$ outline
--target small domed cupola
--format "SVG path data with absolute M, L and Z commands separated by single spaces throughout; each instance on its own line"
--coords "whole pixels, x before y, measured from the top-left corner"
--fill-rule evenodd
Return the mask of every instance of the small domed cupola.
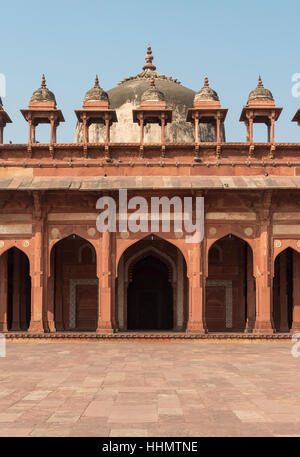
M 56 101 L 54 93 L 49 90 L 46 86 L 46 80 L 44 74 L 43 74 L 40 88 L 33 92 L 32 96 L 30 100 L 30 104 L 35 103 L 52 102 L 52 105 L 53 103 L 55 108 L 56 106 Z
M 56 131 L 61 121 L 64 122 L 64 118 L 62 112 L 56 108 L 56 100 L 54 94 L 46 86 L 46 80 L 44 74 L 43 74 L 40 88 L 34 92 L 31 98 L 27 109 L 20 110 L 25 119 L 29 124 L 29 139 L 28 141 L 29 145 L 36 143 L 36 127 L 40 124 L 50 124 L 50 144 L 56 143 Z M 53 154 L 53 147 L 50 152 Z
M 4 138 L 4 129 L 7 123 L 12 123 L 12 122 L 9 116 L 3 108 L 3 105 L 1 97 L 0 98 L 0 144 L 3 144 Z
M 166 103 L 164 94 L 156 88 L 154 76 L 152 76 L 150 82 L 150 87 L 142 94 L 139 108 L 133 110 L 133 122 L 140 124 L 140 155 L 143 156 L 144 140 L 144 126 L 148 124 L 157 124 L 161 126 L 161 154 L 163 158 L 165 154 L 165 126 L 172 121 L 172 110 L 166 108 Z
M 219 98 L 217 92 L 213 90 L 213 89 L 209 87 L 209 83 L 207 75 L 206 75 L 204 79 L 204 85 L 195 95 L 194 100 L 194 104 L 200 102 L 219 102 Z
M 104 103 L 109 105 L 109 98 L 107 93 L 100 87 L 99 82 L 98 76 L 96 75 L 94 86 L 85 94 L 84 101 L 84 105 L 87 101 L 90 105 L 90 101 L 98 105 L 100 103 Z
M 251 151 L 249 153 L 251 157 L 254 146 L 253 145 L 253 123 L 264 123 L 267 127 L 267 142 L 272 144 L 272 149 L 275 141 L 274 136 L 274 125 L 278 118 L 283 108 L 276 107 L 272 93 L 268 89 L 264 88 L 261 77 L 259 75 L 257 87 L 251 91 L 248 98 L 247 105 L 243 107 L 239 122 L 244 122 L 247 130 L 247 140 L 250 144 Z
M 221 129 L 227 114 L 228 109 L 222 108 L 216 91 L 209 87 L 209 83 L 207 75 L 205 75 L 203 87 L 194 95 L 194 104 L 193 108 L 189 108 L 188 111 L 186 120 L 193 124 L 195 147 L 195 161 L 199 161 L 199 124 L 210 124 L 215 126 L 215 137 L 214 139 L 217 145 L 217 156 L 218 158 L 220 153 L 221 133 Z
M 275 104 L 273 96 L 271 92 L 263 86 L 261 76 L 259 76 L 257 87 L 253 90 L 251 91 L 249 95 L 247 104 L 249 105 L 249 102 L 258 102 L 262 101 L 263 102 L 271 102 L 275 107 Z
M 164 94 L 156 88 L 155 84 L 155 80 L 153 76 L 150 81 L 150 88 L 149 88 L 142 94 L 141 99 L 141 103 L 145 102 L 150 103 L 148 102 L 152 103 L 163 102 L 164 106 L 166 105 L 165 98 Z
M 87 145 L 89 142 L 89 127 L 93 124 L 103 124 L 105 127 L 105 148 L 107 160 L 110 160 L 109 146 L 110 142 L 110 128 L 113 123 L 117 122 L 116 110 L 110 109 L 109 99 L 108 95 L 100 86 L 98 76 L 96 75 L 94 86 L 85 95 L 82 109 L 75 111 L 78 121 L 82 125 L 83 131 L 84 155 L 87 158 Z

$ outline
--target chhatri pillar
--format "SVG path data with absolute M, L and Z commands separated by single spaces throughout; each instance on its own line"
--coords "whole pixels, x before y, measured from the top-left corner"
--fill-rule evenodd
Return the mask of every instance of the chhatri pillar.
M 140 127 L 140 155 L 143 156 L 144 144 L 144 127 L 148 124 L 159 124 L 161 127 L 161 154 L 163 158 L 165 155 L 165 128 L 167 124 L 172 121 L 172 110 L 168 109 L 167 108 L 164 94 L 156 88 L 154 76 L 150 81 L 150 87 L 142 94 L 141 103 L 138 109 L 133 110 L 133 122 L 138 123 Z
M 7 123 L 12 123 L 12 122 L 9 116 L 3 108 L 3 105 L 1 97 L 0 98 L 0 144 L 3 144 L 4 142 L 4 128 L 5 128 Z
M 221 138 L 221 126 L 225 119 L 228 109 L 222 108 L 219 99 L 218 95 L 213 89 L 209 87 L 209 82 L 207 76 L 205 76 L 204 85 L 195 95 L 194 100 L 194 107 L 189 109 L 187 115 L 187 121 L 193 124 L 194 128 L 195 154 L 195 161 L 199 161 L 199 123 L 206 123 L 215 125 L 215 140 L 217 144 L 216 154 L 218 158 L 220 157 L 221 147 L 220 148 Z
M 110 128 L 113 123 L 117 122 L 116 110 L 110 109 L 110 103 L 108 95 L 100 86 L 97 74 L 96 76 L 94 87 L 87 92 L 84 99 L 83 105 L 81 110 L 75 110 L 75 113 L 79 122 L 83 124 L 83 133 L 84 155 L 87 156 L 87 145 L 89 142 L 89 126 L 93 124 L 101 124 L 105 125 L 105 144 L 106 156 L 109 157 L 110 132 Z
M 275 141 L 274 129 L 275 123 L 279 117 L 282 110 L 282 108 L 275 106 L 275 102 L 272 93 L 264 87 L 260 75 L 259 78 L 257 87 L 252 91 L 250 93 L 248 98 L 247 105 L 243 107 L 240 118 L 240 122 L 244 122 L 247 130 L 247 141 L 250 145 L 249 153 L 251 156 L 254 150 L 253 131 L 253 123 L 264 123 L 267 127 L 267 142 L 271 144 L 270 154 L 272 154 L 275 149 L 274 145 Z
M 62 112 L 56 108 L 56 100 L 54 95 L 46 86 L 45 76 L 43 74 L 42 78 L 41 87 L 33 93 L 27 109 L 22 109 L 21 112 L 28 123 L 29 129 L 29 135 L 28 144 L 30 145 L 36 143 L 36 126 L 43 123 L 50 124 L 50 143 L 51 145 L 57 142 L 56 133 L 57 128 L 60 122 L 64 122 L 64 118 Z

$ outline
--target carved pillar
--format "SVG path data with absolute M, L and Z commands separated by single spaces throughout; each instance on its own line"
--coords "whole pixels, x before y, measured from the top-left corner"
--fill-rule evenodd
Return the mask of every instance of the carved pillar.
M 274 133 L 275 117 L 275 113 L 273 112 L 271 116 L 271 120 L 270 118 L 271 124 L 271 143 L 274 143 Z
M 193 333 L 206 333 L 205 312 L 205 302 L 204 298 L 205 294 L 205 282 L 202 265 L 203 263 L 201 253 L 203 252 L 202 243 L 195 243 L 189 253 L 189 264 L 190 262 L 188 278 L 189 276 L 189 307 L 187 327 L 187 331 Z
M 32 123 L 31 116 L 28 116 L 28 120 L 29 136 L 28 143 L 31 144 L 32 142 Z
M 291 330 L 294 332 L 295 331 L 300 331 L 300 254 L 296 253 L 294 253 L 293 258 L 293 317 L 292 326 Z
M 269 235 L 270 220 L 269 215 L 261 218 L 261 231 L 259 239 L 257 241 L 255 256 L 254 255 L 255 269 L 254 267 L 256 282 L 256 318 L 254 331 L 258 333 L 273 333 L 272 302 L 272 280 L 270 272 L 269 258 L 269 254 L 271 250 Z
M 216 139 L 217 143 L 220 143 L 221 142 L 220 135 L 220 113 L 218 112 L 216 116 Z
M 31 320 L 28 332 L 44 332 L 43 321 L 44 288 L 44 221 L 42 217 L 41 196 L 40 192 L 34 192 L 33 195 L 34 204 L 33 221 L 33 231 L 34 235 L 32 239 L 33 247 L 33 258 L 31 266 L 30 264 L 31 286 Z
M 54 117 L 52 114 L 50 117 L 50 144 L 53 144 L 54 140 Z
M 31 319 L 30 326 L 28 330 L 30 332 L 44 332 L 43 323 L 43 254 L 43 245 L 42 241 L 43 237 L 43 226 L 42 222 L 36 222 L 34 225 L 35 234 L 32 241 L 34 244 L 33 263 L 30 268 L 31 274 Z
M 105 114 L 105 144 L 108 145 L 109 145 L 110 141 L 110 118 L 108 114 Z
M 102 233 L 101 242 L 101 248 L 98 252 L 97 259 L 97 274 L 99 282 L 98 307 L 98 319 L 97 332 L 102 333 L 102 332 L 109 333 L 113 332 L 112 312 L 113 296 L 112 288 L 114 288 L 114 283 L 115 279 L 112 279 L 111 244 L 111 238 L 112 234 L 108 231 Z
M 0 258 L 0 331 L 2 332 L 6 332 L 7 330 L 7 285 L 8 287 L 7 280 L 8 270 L 7 259 L 8 255 L 7 251 L 1 255 Z
M 140 146 L 143 146 L 144 140 L 144 121 L 143 114 L 141 113 L 139 114 L 140 128 Z
M 249 122 L 249 139 L 250 143 L 253 143 L 253 115 L 254 114 L 250 113 Z
M 11 330 L 16 331 L 20 331 L 20 298 L 21 300 L 20 293 L 20 282 L 23 278 L 20 278 L 20 258 L 21 254 L 19 250 L 15 249 L 13 251 L 13 301 L 12 305 L 13 309 L 12 316 L 12 325 Z M 26 297 L 22 297 L 23 299 Z
M 195 116 L 195 125 L 194 129 L 195 135 L 195 142 L 198 143 L 199 143 L 199 113 L 197 112 Z

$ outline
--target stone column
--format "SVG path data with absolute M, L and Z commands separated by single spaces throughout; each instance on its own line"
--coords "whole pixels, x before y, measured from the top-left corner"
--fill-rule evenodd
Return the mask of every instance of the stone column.
M 187 332 L 194 333 L 206 333 L 205 312 L 205 281 L 203 273 L 201 252 L 203 243 L 196 243 L 191 245 L 191 249 L 189 252 L 189 271 L 188 275 L 189 279 L 189 306 L 187 328 Z
M 293 309 L 293 318 L 291 331 L 293 332 L 295 331 L 299 332 L 300 330 L 300 254 L 298 253 L 293 253 Z
M 7 259 L 8 255 L 7 251 L 1 255 L 0 258 L 0 331 L 5 333 L 8 329 L 7 328 L 7 280 L 8 270 Z
M 20 281 L 22 281 L 22 278 L 20 278 L 20 263 L 21 259 L 20 258 L 21 254 L 18 249 L 14 249 L 13 252 L 13 301 L 12 308 L 13 306 L 12 319 L 12 326 L 11 330 L 15 331 L 19 331 L 20 329 Z
M 260 221 L 261 227 L 261 232 L 260 237 L 257 242 L 254 258 L 254 269 L 256 281 L 256 319 L 254 328 L 254 332 L 259 333 L 274 333 L 272 314 L 272 282 L 269 265 L 269 253 L 271 250 L 269 239 L 269 219 L 265 218 Z
M 280 284 L 280 331 L 285 332 L 289 331 L 288 318 L 288 311 L 287 288 L 287 253 L 286 251 L 280 254 L 279 262 L 280 262 L 279 266 Z
M 114 280 L 112 277 L 112 265 L 111 258 L 112 254 L 111 249 L 111 241 L 112 234 L 108 231 L 102 233 L 100 244 L 100 248 L 97 254 L 97 274 L 99 283 L 98 286 L 99 293 L 98 294 L 98 319 L 97 332 L 102 333 L 113 333 L 113 322 L 112 309 Z
M 43 291 L 44 293 L 43 286 L 43 223 L 41 219 L 33 224 L 34 233 L 35 233 L 32 239 L 33 247 L 33 263 L 30 267 L 31 281 L 31 319 L 30 326 L 28 331 L 37 333 L 44 332 L 43 323 Z

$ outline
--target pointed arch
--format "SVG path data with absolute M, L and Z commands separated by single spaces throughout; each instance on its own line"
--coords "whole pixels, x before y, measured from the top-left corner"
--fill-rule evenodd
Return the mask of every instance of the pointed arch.
M 0 324 L 2 331 L 8 330 L 19 331 L 27 331 L 30 325 L 31 313 L 31 287 L 30 264 L 29 256 L 25 252 L 14 245 L 6 249 L 1 253 L 0 260 Z
M 276 331 L 281 332 L 288 332 L 293 328 L 297 329 L 300 328 L 300 254 L 294 247 L 287 246 L 275 255 L 274 262 L 273 291 L 273 307 L 272 311 L 274 324 Z
M 234 230 L 232 231 L 228 231 L 223 235 L 217 239 L 211 240 L 208 239 L 206 250 L 207 254 L 205 258 L 205 270 L 207 275 L 208 273 L 208 267 L 209 253 L 210 249 L 214 247 L 219 248 L 218 243 L 222 240 L 228 237 L 234 237 L 234 238 L 239 240 L 242 242 L 246 243 L 249 247 L 251 251 L 251 255 L 253 256 L 253 275 L 254 273 L 254 255 L 255 251 L 254 249 L 253 240 L 250 241 L 249 239 L 240 236 L 240 234 L 236 234 Z
M 173 316 L 174 328 L 183 328 L 186 320 L 187 294 L 188 287 L 187 268 L 185 258 L 180 249 L 175 244 L 171 243 L 163 238 L 155 235 L 149 235 L 133 243 L 124 250 L 118 262 L 117 273 L 117 309 L 119 328 L 127 328 L 127 306 L 129 285 L 134 278 L 134 273 L 136 265 L 146 259 L 151 257 L 154 266 L 155 259 L 165 265 L 168 271 L 168 281 L 173 289 Z M 155 289 L 155 284 L 151 283 L 149 289 Z
M 255 315 L 256 299 L 252 249 L 248 242 L 239 236 L 230 233 L 211 242 L 207 251 L 206 262 L 206 322 L 209 331 L 235 331 L 252 330 L 255 322 Z M 213 262 L 213 258 L 209 255 L 212 249 L 219 249 L 222 253 L 222 257 L 219 258 L 220 262 Z
M 56 242 L 52 248 L 49 258 L 48 297 L 49 305 L 52 315 L 53 327 L 59 330 L 95 331 L 97 327 L 98 315 L 98 286 L 96 254 L 95 246 L 87 240 L 79 235 L 73 233 Z M 82 251 L 88 247 L 92 250 L 92 257 L 95 261 L 91 263 L 82 263 Z
M 189 260 L 188 257 L 188 253 L 182 248 L 184 248 L 186 243 L 181 239 L 171 239 L 166 235 L 165 237 L 163 233 L 158 234 L 154 233 L 149 233 L 147 234 L 142 236 L 138 238 L 130 239 L 126 240 L 126 245 L 124 242 L 124 244 L 117 254 L 116 259 L 116 265 L 118 266 L 120 260 L 123 254 L 132 246 L 144 240 L 146 240 L 152 237 L 155 239 L 162 240 L 178 249 L 181 253 L 187 265 Z

